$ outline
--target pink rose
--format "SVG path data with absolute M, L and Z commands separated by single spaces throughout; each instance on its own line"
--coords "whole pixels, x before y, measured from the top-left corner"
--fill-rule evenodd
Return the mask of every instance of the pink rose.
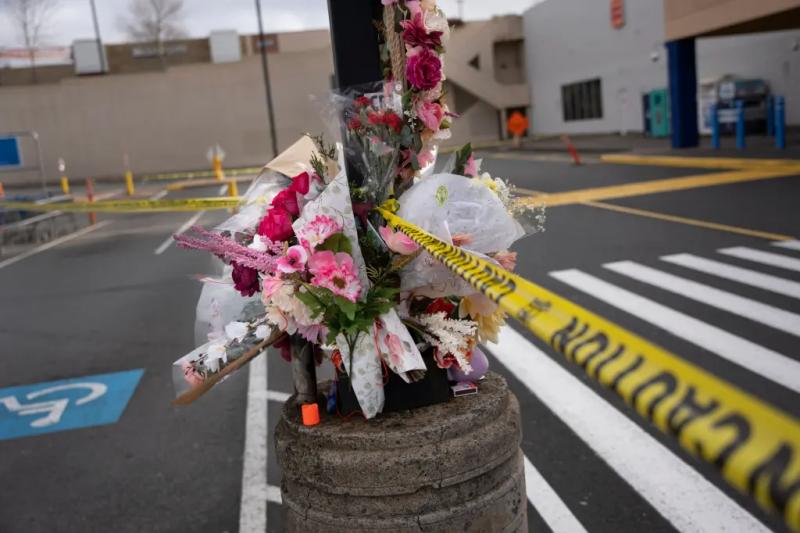
M 468 158 L 466 163 L 464 167 L 464 175 L 473 177 L 478 175 L 478 169 L 479 171 L 478 165 L 472 154 Z
M 304 247 L 299 245 L 295 245 L 288 248 L 286 255 L 280 258 L 276 262 L 276 266 L 277 270 L 283 273 L 292 273 L 304 270 L 306 262 L 308 258 L 308 254 Z
M 444 114 L 442 107 L 438 104 L 419 101 L 416 106 L 416 113 L 419 118 L 427 128 L 435 132 L 438 131 Z
M 422 13 L 414 15 L 411 19 L 400 21 L 400 24 L 403 29 L 403 38 L 406 43 L 411 46 L 420 46 L 428 48 L 433 48 L 441 46 L 441 41 L 442 31 L 428 31 L 424 23 Z
M 272 242 L 282 241 L 286 241 L 290 239 L 294 233 L 292 227 L 292 218 L 289 212 L 282 208 L 275 206 L 269 210 L 264 218 L 260 222 L 257 231 L 258 234 L 269 238 Z
M 309 174 L 306 172 L 304 172 L 292 178 L 292 183 L 289 187 L 289 189 L 301 195 L 307 194 L 309 190 L 310 180 Z
M 428 49 L 423 49 L 417 53 L 410 55 L 407 59 L 406 72 L 406 76 L 410 84 L 417 89 L 426 90 L 434 88 L 441 80 L 441 62 L 439 58 L 435 53 Z
M 383 226 L 379 228 L 379 233 L 390 249 L 396 253 L 404 255 L 415 253 L 420 246 L 407 236 L 401 232 L 394 232 L 387 226 Z
M 283 190 L 274 197 L 271 203 L 273 207 L 287 211 L 291 216 L 299 216 L 299 207 L 297 199 L 297 193 L 290 187 Z

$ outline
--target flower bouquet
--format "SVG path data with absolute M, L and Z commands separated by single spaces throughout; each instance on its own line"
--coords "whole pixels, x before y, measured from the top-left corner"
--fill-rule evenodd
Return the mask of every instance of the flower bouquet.
M 384 34 L 385 82 L 369 93 L 338 95 L 339 111 L 346 126 L 342 145 L 329 147 L 321 137 L 304 137 L 270 164 L 245 194 L 240 211 L 213 231 L 198 228 L 175 238 L 180 247 L 210 251 L 226 264 L 222 277 L 206 279 L 198 308 L 198 322 L 209 340 L 173 364 L 178 403 L 190 401 L 271 345 L 294 365 L 296 389 L 304 401 L 316 401 L 313 365 L 331 363 L 335 369 L 336 385 L 332 390 L 340 412 L 360 411 L 367 419 L 385 411 L 444 401 L 450 396 L 449 382 L 479 382 L 489 363 L 477 344 L 495 339 L 506 318 L 497 305 L 442 265 L 403 233 L 392 230 L 375 208 L 379 206 L 434 235 L 509 270 L 514 268 L 516 254 L 508 249 L 518 239 L 542 227 L 543 213 L 517 202 L 510 185 L 481 171 L 469 145 L 456 152 L 438 173 L 433 174 L 437 143 L 448 136 L 453 116 L 447 109 L 442 90 L 442 57 L 449 30 L 444 17 L 433 1 L 384 1 Z M 345 157 L 360 170 L 359 180 L 347 175 Z

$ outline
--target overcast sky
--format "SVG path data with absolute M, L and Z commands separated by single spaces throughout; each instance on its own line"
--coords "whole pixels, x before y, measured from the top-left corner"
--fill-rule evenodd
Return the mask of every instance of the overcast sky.
M 191 36 L 202 37 L 217 29 L 234 29 L 241 33 L 253 33 L 257 31 L 253 0 L 184 0 L 184 27 Z M 278 32 L 327 27 L 327 0 L 262 0 L 265 32 Z M 70 45 L 74 39 L 93 38 L 94 34 L 91 16 L 90 0 L 57 0 L 58 6 L 51 15 L 43 42 L 47 45 Z M 120 20 L 126 13 L 130 0 L 96 0 L 102 40 L 109 42 L 120 42 L 128 40 L 120 27 Z M 520 13 L 537 1 L 531 0 L 463 0 L 464 19 L 484 19 L 499 14 Z M 0 17 L 0 46 L 18 46 L 21 38 L 5 12 Z M 439 0 L 438 5 L 451 17 L 457 16 L 457 0 Z M 0 10 L 4 10 L 5 0 L 0 0 Z

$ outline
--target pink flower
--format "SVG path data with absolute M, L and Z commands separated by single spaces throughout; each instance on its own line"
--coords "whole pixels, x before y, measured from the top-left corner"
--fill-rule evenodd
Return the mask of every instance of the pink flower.
M 473 155 L 470 155 L 464 167 L 464 175 L 473 177 L 478 175 L 479 169 L 477 163 L 473 157 Z
M 424 22 L 422 14 L 419 13 L 412 16 L 412 18 L 400 21 L 400 24 L 403 29 L 403 38 L 406 43 L 411 46 L 420 46 L 430 48 L 441 46 L 441 41 L 442 31 L 434 31 L 428 32 Z
M 391 250 L 402 255 L 408 255 L 416 252 L 419 247 L 420 246 L 402 232 L 393 232 L 388 226 L 384 226 L 378 229 L 381 236 Z
M 297 324 L 297 333 L 310 342 L 317 344 L 321 344 L 325 342 L 328 334 L 328 328 L 322 324 L 315 324 L 307 325 Z
M 324 242 L 329 237 L 334 234 L 342 231 L 342 225 L 330 216 L 324 215 L 318 215 L 298 230 L 297 234 L 299 242 L 311 251 Z
M 274 293 L 283 285 L 283 281 L 277 277 L 265 277 L 262 281 L 262 297 L 265 301 L 271 298 Z
M 354 302 L 358 299 L 361 291 L 361 283 L 359 279 L 351 256 L 345 253 L 334 253 L 330 251 L 321 251 L 312 255 L 308 262 L 309 271 L 315 276 L 310 282 L 317 286 L 325 288 L 336 294 Z
M 389 332 L 387 332 L 384 342 L 388 350 L 390 359 L 393 365 L 399 367 L 402 363 L 405 352 L 402 341 L 399 336 Z
M 439 58 L 435 53 L 428 49 L 423 49 L 407 58 L 406 75 L 409 82 L 415 89 L 426 90 L 434 88 L 441 80 L 441 62 Z
M 428 149 L 424 149 L 417 154 L 417 160 L 420 166 L 424 167 L 434 162 L 435 158 L 432 150 Z
M 442 119 L 444 115 L 442 106 L 436 103 L 430 103 L 423 101 L 419 101 L 416 106 L 416 113 L 419 118 L 427 128 L 435 132 L 439 130 Z
M 187 383 L 193 387 L 199 385 L 205 381 L 204 377 L 189 361 L 185 361 L 181 364 L 184 374 L 184 378 Z
M 289 189 L 301 195 L 307 194 L 309 190 L 310 180 L 309 174 L 306 172 L 305 172 L 293 177 L 291 185 L 290 184 Z
M 277 260 L 276 265 L 277 270 L 283 273 L 292 273 L 304 270 L 306 262 L 308 258 L 308 254 L 304 247 L 299 245 L 295 245 L 288 248 L 286 255 Z
M 408 9 L 412 15 L 412 17 L 417 15 L 421 15 L 422 12 L 419 0 L 406 0 L 405 4 L 407 9 Z
M 494 255 L 494 259 L 506 270 L 513 271 L 516 265 L 517 257 L 517 253 L 509 251 L 501 251 L 503 252 L 498 252 Z
M 261 220 L 257 229 L 257 234 L 268 237 L 272 241 L 286 241 L 291 238 L 293 234 L 292 223 L 292 218 L 289 212 L 281 207 L 273 206 L 267 213 L 265 217 Z

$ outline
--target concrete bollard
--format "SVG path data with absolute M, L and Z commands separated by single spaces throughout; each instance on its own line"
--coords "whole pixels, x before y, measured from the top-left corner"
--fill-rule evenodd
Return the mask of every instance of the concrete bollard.
M 286 531 L 293 533 L 330 533 L 343 531 L 408 533 L 421 531 L 485 533 L 502 532 L 527 532 L 527 504 L 523 456 L 519 447 L 521 436 L 519 404 L 502 377 L 489 372 L 476 395 L 454 398 L 447 402 L 413 410 L 382 414 L 370 421 L 323 414 L 319 425 L 304 427 L 293 397 L 286 402 L 275 435 L 277 457 L 283 471 L 281 490 L 287 518 Z

